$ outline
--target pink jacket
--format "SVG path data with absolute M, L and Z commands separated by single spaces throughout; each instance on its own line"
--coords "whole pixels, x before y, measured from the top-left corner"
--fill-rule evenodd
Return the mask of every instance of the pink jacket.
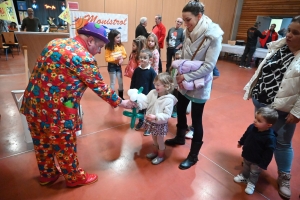
M 201 67 L 203 63 L 203 61 L 199 61 L 195 60 L 196 61 L 184 60 L 176 60 L 172 62 L 172 67 L 176 69 L 177 69 L 179 74 L 184 74 L 195 71 Z M 182 82 L 185 89 L 188 90 L 194 90 L 194 88 L 203 88 L 203 87 L 208 81 L 212 80 L 212 75 L 210 74 L 208 75 L 200 78 L 189 82 L 184 80 L 183 82 Z

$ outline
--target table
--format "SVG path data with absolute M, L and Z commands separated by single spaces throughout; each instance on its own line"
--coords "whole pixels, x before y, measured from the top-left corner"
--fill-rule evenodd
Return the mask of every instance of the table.
M 231 53 L 234 54 L 242 55 L 244 51 L 245 47 L 246 46 L 232 45 L 226 44 L 222 44 L 222 48 L 221 52 Z M 268 50 L 263 48 L 257 48 L 253 56 L 253 57 L 260 58 L 265 58 L 265 57 L 268 52 Z

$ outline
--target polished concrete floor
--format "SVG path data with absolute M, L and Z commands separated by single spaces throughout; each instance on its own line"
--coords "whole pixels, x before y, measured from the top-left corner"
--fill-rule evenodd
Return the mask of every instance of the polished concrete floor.
M 241 162 L 241 149 L 236 148 L 237 142 L 247 127 L 253 120 L 253 106 L 251 102 L 242 100 L 243 87 L 254 73 L 254 69 L 242 69 L 232 62 L 221 60 L 217 63 L 222 76 L 214 82 L 211 98 L 205 105 L 204 118 L 204 144 L 200 152 L 198 164 L 187 170 L 179 170 L 178 165 L 188 154 L 191 141 L 187 139 L 185 145 L 172 148 L 166 147 L 166 161 L 156 166 L 152 165 L 150 161 L 145 158 L 146 153 L 151 150 L 152 143 L 151 137 L 143 137 L 143 132 L 130 129 L 129 125 L 130 119 L 122 115 L 122 108 L 114 109 L 88 89 L 81 102 L 84 110 L 82 135 L 78 139 L 78 155 L 81 167 L 88 172 L 99 174 L 99 180 L 94 184 L 76 188 L 67 188 L 62 176 L 54 184 L 47 186 L 40 186 L 37 179 L 39 175 L 32 145 L 24 142 L 23 129 L 19 113 L 11 94 L 11 90 L 25 89 L 24 60 L 23 55 L 19 54 L 5 62 L 5 56 L 0 57 L 0 112 L 1 116 L 0 123 L 0 199 L 7 200 L 43 199 L 56 200 L 60 199 L 117 200 L 122 199 L 139 200 L 143 199 L 148 200 L 156 199 L 163 200 L 205 200 L 228 199 L 236 200 L 247 199 L 281 199 L 277 192 L 277 172 L 276 165 L 273 159 L 267 171 L 262 173 L 253 195 L 247 195 L 244 191 L 246 185 L 234 183 L 233 178 L 242 169 Z M 299 182 L 300 178 L 297 172 L 300 168 L 299 162 L 300 154 L 300 127 L 298 124 L 293 141 L 295 152 L 295 158 L 293 163 L 291 184 L 292 194 L 292 199 L 297 199 L 300 193 Z M 174 138 L 176 119 L 172 118 L 169 122 L 170 131 L 166 138 Z M 109 82 L 108 74 L 105 67 L 101 67 L 100 70 L 106 81 Z M 129 88 L 129 79 L 124 77 L 125 90 Z

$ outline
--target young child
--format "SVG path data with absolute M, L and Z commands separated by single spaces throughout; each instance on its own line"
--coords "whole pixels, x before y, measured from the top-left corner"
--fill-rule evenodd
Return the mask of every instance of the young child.
M 237 147 L 240 148 L 243 146 L 242 154 L 243 160 L 243 168 L 242 173 L 234 177 L 234 181 L 238 183 L 243 182 L 248 183 L 245 191 L 248 195 L 253 194 L 255 187 L 262 169 L 266 170 L 268 166 L 272 159 L 273 153 L 275 149 L 276 145 L 276 137 L 277 135 L 271 127 L 277 121 L 278 117 L 277 111 L 271 108 L 266 106 L 258 109 L 255 114 L 255 118 L 254 123 L 249 126 L 244 134 L 238 142 Z
M 116 77 L 117 77 L 119 89 L 118 87 L 118 94 L 123 100 L 123 82 L 121 64 L 122 66 L 123 61 L 127 56 L 125 49 L 122 43 L 121 42 L 121 35 L 119 31 L 113 29 L 109 32 L 108 37 L 110 41 L 105 47 L 105 59 L 107 63 L 108 61 L 108 70 L 110 78 L 110 86 L 114 91 L 115 89 L 115 81 Z
M 151 68 L 151 63 L 152 55 L 151 51 L 147 49 L 144 49 L 140 51 L 139 59 L 139 63 L 140 63 L 139 67 L 135 69 L 131 80 L 130 89 L 134 89 L 134 88 L 138 89 L 143 86 L 143 90 L 142 93 L 146 95 L 153 89 L 155 88 L 153 83 L 155 76 L 156 78 L 156 73 L 152 67 Z M 143 124 L 144 119 L 139 119 L 139 121 L 135 128 L 136 131 L 140 130 Z M 145 136 L 151 135 L 149 134 L 151 133 L 146 130 L 144 133 Z M 139 110 L 139 113 L 144 114 L 146 110 Z
M 173 79 L 174 85 L 174 89 L 173 94 L 177 99 L 178 95 L 178 86 L 176 80 L 176 76 L 178 72 L 178 70 L 174 68 L 170 67 L 170 72 L 171 76 Z M 176 51 L 175 55 L 174 60 L 180 60 L 181 58 L 182 51 L 181 50 L 177 50 L 179 51 Z M 177 108 L 176 103 L 173 108 L 173 111 L 171 117 L 173 118 L 177 118 Z
M 129 57 L 129 61 L 128 64 L 125 69 L 125 73 L 124 76 L 130 77 L 131 79 L 134 71 L 138 66 L 139 57 L 140 51 L 144 48 L 143 41 L 140 40 L 136 38 L 136 39 L 133 40 L 132 45 L 132 51 Z
M 152 65 L 151 65 L 154 69 L 157 74 L 158 74 L 159 57 L 160 56 L 158 50 L 158 43 L 157 36 L 155 34 L 151 33 L 148 37 L 147 40 L 147 44 L 146 48 L 150 50 L 152 53 Z
M 168 120 L 171 116 L 173 107 L 177 102 L 176 97 L 171 94 L 173 90 L 174 86 L 172 77 L 168 73 L 164 72 L 166 73 L 161 73 L 156 76 L 154 80 L 155 89 L 151 90 L 147 96 L 146 102 L 138 103 L 139 107 L 143 108 L 147 108 L 144 122 L 143 127 L 151 132 L 153 141 L 153 151 L 145 156 L 152 160 L 152 164 L 156 165 L 160 163 L 164 160 L 164 153 L 165 149 L 164 138 L 168 131 Z

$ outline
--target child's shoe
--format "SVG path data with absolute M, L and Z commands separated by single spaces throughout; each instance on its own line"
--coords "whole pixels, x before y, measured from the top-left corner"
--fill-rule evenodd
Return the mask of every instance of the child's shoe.
M 145 156 L 149 159 L 153 159 L 157 157 L 157 153 L 149 153 Z
M 247 179 L 242 175 L 244 174 L 238 174 L 238 175 L 234 177 L 234 181 L 238 183 L 243 183 L 241 182 L 246 183 L 247 183 Z
M 175 111 L 173 111 L 171 117 L 173 118 L 177 118 L 177 112 Z
M 152 160 L 153 159 L 157 157 L 158 153 L 158 146 L 157 146 L 153 144 L 153 152 L 152 153 L 148 153 L 146 156 L 147 158 Z
M 250 195 L 254 193 L 255 185 L 252 183 L 250 182 L 249 181 L 245 190 L 246 193 Z
M 157 165 L 164 161 L 164 157 L 160 157 L 158 156 L 152 160 L 152 164 L 155 165 Z
M 193 138 L 194 128 L 191 126 L 190 125 L 188 133 L 185 135 L 186 138 L 191 139 Z
M 140 130 L 143 124 L 143 121 L 139 121 L 135 128 L 136 131 Z
M 164 161 L 164 150 L 158 150 L 158 154 L 157 157 L 152 160 L 152 164 L 155 165 L 157 165 Z
M 151 134 L 149 130 L 145 130 L 144 135 L 145 136 L 149 136 Z

